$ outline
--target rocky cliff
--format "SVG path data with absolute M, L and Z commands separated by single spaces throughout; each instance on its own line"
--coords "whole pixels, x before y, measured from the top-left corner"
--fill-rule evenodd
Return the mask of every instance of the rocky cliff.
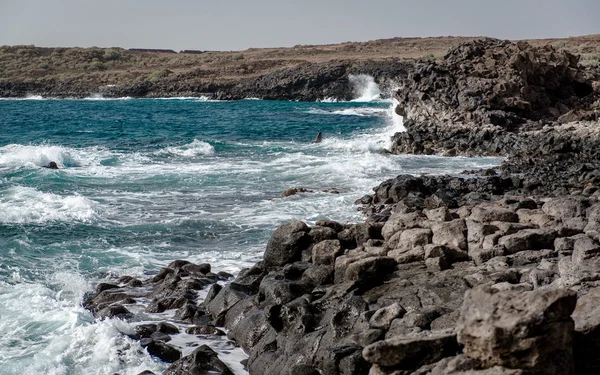
M 578 64 L 579 57 L 564 50 L 558 50 L 551 46 L 534 47 L 525 42 L 512 42 L 486 38 L 456 46 L 446 54 L 443 61 L 417 65 L 401 83 L 401 87 L 393 96 L 398 102 L 397 113 L 404 116 L 407 132 L 395 135 L 392 151 L 396 153 L 445 153 L 451 155 L 506 155 L 538 149 L 543 138 L 530 132 L 544 129 L 546 131 L 561 124 L 577 121 L 596 121 L 600 116 L 600 85 L 596 80 L 600 79 L 598 68 L 584 68 Z

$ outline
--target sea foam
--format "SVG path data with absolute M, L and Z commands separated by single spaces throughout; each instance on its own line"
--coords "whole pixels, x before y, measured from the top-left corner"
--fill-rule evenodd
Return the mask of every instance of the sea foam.
M 212 155 L 215 151 L 213 146 L 206 142 L 194 139 L 194 141 L 188 144 L 182 146 L 174 147 L 167 147 L 158 151 L 157 154 L 162 155 L 174 155 L 188 158 L 195 157 L 201 155 Z
M 1 191 L 0 192 L 0 223 L 17 223 L 21 224 L 26 223 L 42 223 L 55 221 L 66 222 L 92 222 L 98 215 L 95 209 L 95 203 L 89 199 L 79 195 L 69 195 L 63 196 L 51 193 L 46 193 L 31 187 L 13 186 Z

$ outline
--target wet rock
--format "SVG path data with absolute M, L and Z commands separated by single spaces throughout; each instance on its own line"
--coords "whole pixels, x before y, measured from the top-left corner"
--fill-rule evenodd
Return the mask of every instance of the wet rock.
M 219 329 L 212 325 L 204 325 L 202 326 L 198 326 L 190 327 L 186 329 L 186 333 L 190 334 L 201 335 L 205 335 L 224 336 L 225 332 L 220 329 Z
M 181 358 L 181 352 L 176 348 L 170 345 L 160 341 L 156 341 L 150 338 L 151 339 L 142 339 L 140 342 L 142 346 L 147 350 L 149 354 L 160 359 L 161 360 L 168 363 L 173 363 Z
M 211 272 L 211 265 L 207 263 L 197 264 L 193 264 L 189 263 L 180 268 L 187 273 L 190 274 L 195 275 L 193 274 L 200 275 L 205 275 Z
M 105 290 L 118 289 L 119 287 L 118 285 L 107 283 L 100 283 L 96 288 L 96 293 L 99 294 Z
M 127 308 L 119 304 L 115 304 L 104 308 L 96 313 L 96 317 L 100 319 L 115 318 L 126 320 L 131 319 L 133 315 Z
M 45 168 L 58 170 L 59 168 L 56 162 L 52 161 L 50 162 L 45 166 L 43 167 Z
M 243 300 L 249 296 L 245 292 L 241 291 L 233 284 L 229 284 L 222 288 L 222 289 L 206 306 L 207 309 L 213 317 L 217 317 L 225 313 L 238 302 Z
M 166 322 L 161 322 L 156 325 L 157 332 L 161 332 L 167 334 L 175 334 L 179 333 L 179 329 L 174 325 L 170 323 Z
M 292 188 L 285 190 L 281 193 L 282 197 L 286 197 L 298 194 L 298 193 L 302 193 L 311 192 L 313 191 L 300 187 L 298 188 Z
M 160 332 L 155 332 L 149 337 L 156 342 L 167 342 L 171 340 L 171 336 L 170 336 L 167 334 Z
M 191 354 L 180 359 L 173 363 L 163 374 L 166 375 L 206 375 L 210 374 L 221 375 L 233 375 L 233 373 L 218 357 L 217 353 L 209 347 L 205 345 L 202 345 L 191 353 Z
M 327 227 L 333 229 L 337 232 L 341 232 L 345 229 L 343 225 L 335 221 L 329 220 L 320 220 L 315 223 L 316 226 L 325 227 Z

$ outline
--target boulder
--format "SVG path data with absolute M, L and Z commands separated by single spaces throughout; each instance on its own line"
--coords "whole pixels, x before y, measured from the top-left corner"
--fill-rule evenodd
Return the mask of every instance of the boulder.
M 181 358 L 181 353 L 178 349 L 174 347 L 161 341 L 157 341 L 151 338 L 147 339 L 142 339 L 140 342 L 143 348 L 144 346 L 149 354 L 160 359 L 165 362 L 169 363 L 173 363 Z
M 207 375 L 211 374 L 218 375 L 233 375 L 233 372 L 218 358 L 218 354 L 205 344 L 196 349 L 189 355 L 182 358 L 174 362 L 162 375 Z
M 548 215 L 564 220 L 577 217 L 584 216 L 587 208 L 589 205 L 587 199 L 579 197 L 568 197 L 562 197 L 554 198 L 548 201 L 542 206 L 542 210 Z
M 392 215 L 386 222 L 383 227 L 382 232 L 383 237 L 386 241 L 390 239 L 393 235 L 399 231 L 409 229 L 419 228 L 423 228 L 428 226 L 427 221 L 427 217 L 421 212 L 411 212 L 413 213 L 402 214 L 404 213 L 396 214 Z
M 435 245 L 444 245 L 454 247 L 463 250 L 467 250 L 467 227 L 464 220 L 460 219 L 457 219 L 452 221 L 438 222 L 431 222 L 431 230 L 433 234 L 432 239 L 432 243 Z
M 429 336 L 404 337 L 402 336 L 374 343 L 364 348 L 363 353 L 363 357 L 370 363 L 386 368 L 397 370 L 414 370 L 424 365 L 434 363 L 445 357 L 455 356 L 459 351 L 459 348 L 455 334 L 433 334 Z
M 471 210 L 471 214 L 469 217 L 470 220 L 477 222 L 483 223 L 487 223 L 496 221 L 501 222 L 511 222 L 515 223 L 519 221 L 519 217 L 513 210 L 491 205 L 487 205 L 485 206 L 476 206 Z
M 309 228 L 304 222 L 298 221 L 294 221 L 289 223 L 281 225 L 273 234 L 268 242 L 264 255 L 264 262 L 266 266 L 282 266 L 293 261 L 300 260 L 301 252 L 308 247 L 310 243 Z
M 464 345 L 464 354 L 480 362 L 484 368 L 500 366 L 516 369 L 521 369 L 538 374 L 573 374 L 573 357 L 572 346 L 574 323 L 570 316 L 575 308 L 576 294 L 570 290 L 560 289 L 539 289 L 529 292 L 520 292 L 510 291 L 500 292 L 488 286 L 480 286 L 468 291 L 465 296 L 458 325 L 458 342 Z
M 513 254 L 520 251 L 526 250 L 530 250 L 553 249 L 556 234 L 554 230 L 550 229 L 525 229 L 516 233 L 501 237 L 498 241 L 498 245 L 503 246 L 507 254 Z
M 400 249 L 404 251 L 409 250 L 415 247 L 419 246 L 423 246 L 427 245 L 431 243 L 432 235 L 431 229 L 408 229 L 396 233 L 387 243 L 388 247 L 392 249 Z
M 388 306 L 378 309 L 369 320 L 370 327 L 375 328 L 379 328 L 388 329 L 392 321 L 397 318 L 401 318 L 406 312 L 406 310 L 396 302 Z
M 312 251 L 312 261 L 314 265 L 335 265 L 335 260 L 339 255 L 344 254 L 339 240 L 325 240 L 314 245 Z
M 365 284 L 381 283 L 385 280 L 385 276 L 393 271 L 396 265 L 396 261 L 392 258 L 388 257 L 371 257 L 362 259 L 352 263 L 346 268 L 344 280 L 354 282 L 359 282 Z
M 600 350 L 600 306 L 598 302 L 600 299 L 600 288 L 593 288 L 586 291 L 578 298 L 576 307 L 572 315 L 575 325 L 574 352 L 575 374 L 593 374 L 600 373 L 600 357 L 597 355 Z

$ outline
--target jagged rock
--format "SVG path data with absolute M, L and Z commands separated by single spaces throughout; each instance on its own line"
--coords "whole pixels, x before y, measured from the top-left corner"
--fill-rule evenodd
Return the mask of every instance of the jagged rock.
M 582 264 L 588 260 L 594 258 L 600 257 L 600 244 L 595 240 L 587 236 L 579 238 L 574 242 L 573 249 L 572 259 L 575 264 Z
M 584 215 L 589 204 L 587 200 L 579 197 L 558 197 L 548 201 L 542 206 L 542 210 L 549 215 L 563 220 L 578 217 Z
M 447 207 L 441 207 L 436 209 L 424 210 L 424 212 L 426 215 L 428 220 L 433 221 L 451 221 L 453 218 L 450 212 Z
M 163 374 L 166 375 L 207 375 L 211 374 L 218 375 L 233 375 L 233 373 L 218 357 L 217 353 L 209 347 L 205 345 L 202 345 L 191 353 L 191 354 L 180 359 L 173 363 Z
M 378 309 L 369 320 L 370 327 L 375 328 L 379 328 L 388 329 L 392 321 L 397 318 L 402 318 L 406 312 L 404 308 L 397 303 L 390 304 L 391 305 Z
M 311 228 L 309 234 L 312 243 L 317 243 L 328 240 L 332 240 L 337 239 L 337 232 L 334 228 L 316 226 Z
M 151 338 L 147 338 L 140 341 L 141 345 L 147 350 L 149 354 L 160 359 L 165 362 L 169 363 L 173 363 L 181 358 L 181 352 L 176 348 L 170 345 L 160 341 L 156 341 Z
M 117 318 L 125 320 L 132 319 L 133 315 L 128 309 L 121 305 L 115 304 L 104 308 L 96 313 L 96 316 L 100 319 L 113 318 Z
M 222 290 L 208 303 L 206 307 L 212 316 L 216 317 L 221 315 L 225 313 L 238 302 L 248 297 L 248 295 L 242 291 L 238 290 L 234 284 L 229 284 L 222 288 Z
M 211 272 L 211 265 L 207 263 L 197 264 L 193 264 L 189 263 L 180 268 L 186 272 L 190 274 L 194 274 L 205 275 Z
M 281 225 L 272 235 L 267 245 L 264 255 L 264 262 L 266 266 L 282 266 L 292 261 L 299 260 L 301 251 L 308 247 L 310 240 L 308 233 L 310 229 L 304 222 L 297 221 Z
M 382 232 L 383 237 L 386 241 L 390 239 L 394 234 L 401 230 L 411 229 L 418 228 L 423 228 L 427 219 L 425 215 L 420 212 L 412 212 L 414 213 L 392 215 L 386 222 L 383 227 Z
M 476 206 L 471 210 L 471 214 L 469 217 L 470 220 L 477 222 L 483 223 L 487 223 L 496 221 L 501 222 L 511 222 L 515 223 L 519 221 L 518 215 L 512 210 L 500 207 L 488 206 Z
M 554 245 L 554 241 L 556 237 L 554 230 L 548 229 L 525 229 L 516 233 L 501 237 L 498 241 L 498 245 L 503 246 L 507 254 L 513 254 L 520 251 L 527 250 L 531 250 L 552 249 Z
M 594 288 L 587 291 L 578 298 L 577 304 L 572 316 L 575 324 L 574 351 L 575 374 L 591 374 L 600 372 L 600 359 L 597 354 L 600 349 L 600 306 L 598 302 L 600 298 L 600 288 Z
M 431 226 L 431 230 L 433 234 L 432 241 L 433 245 L 444 245 L 458 248 L 462 250 L 467 250 L 467 227 L 464 220 L 460 219 L 455 219 L 457 220 L 442 222 L 432 222 Z
M 352 263 L 346 268 L 344 280 L 348 281 L 359 282 L 365 284 L 369 284 L 383 281 L 383 277 L 394 269 L 396 262 L 393 258 L 387 257 L 369 257 L 371 258 L 362 259 Z
M 334 265 L 337 257 L 343 253 L 339 240 L 326 240 L 320 242 L 313 246 L 312 253 L 312 260 L 313 264 L 318 265 Z
M 484 368 L 499 366 L 526 370 L 538 374 L 573 374 L 573 363 L 572 344 L 574 323 L 570 316 L 576 305 L 576 296 L 574 292 L 562 289 L 540 289 L 529 292 L 516 292 L 512 291 L 500 292 L 484 285 L 466 292 L 458 327 L 458 342 L 464 345 L 464 354 L 480 362 Z
M 432 334 L 431 336 L 419 337 L 399 337 L 377 342 L 366 347 L 363 351 L 364 358 L 370 363 L 375 364 L 381 367 L 402 370 L 414 370 L 424 365 L 434 363 L 445 357 L 453 356 L 457 354 L 459 349 L 455 334 Z

